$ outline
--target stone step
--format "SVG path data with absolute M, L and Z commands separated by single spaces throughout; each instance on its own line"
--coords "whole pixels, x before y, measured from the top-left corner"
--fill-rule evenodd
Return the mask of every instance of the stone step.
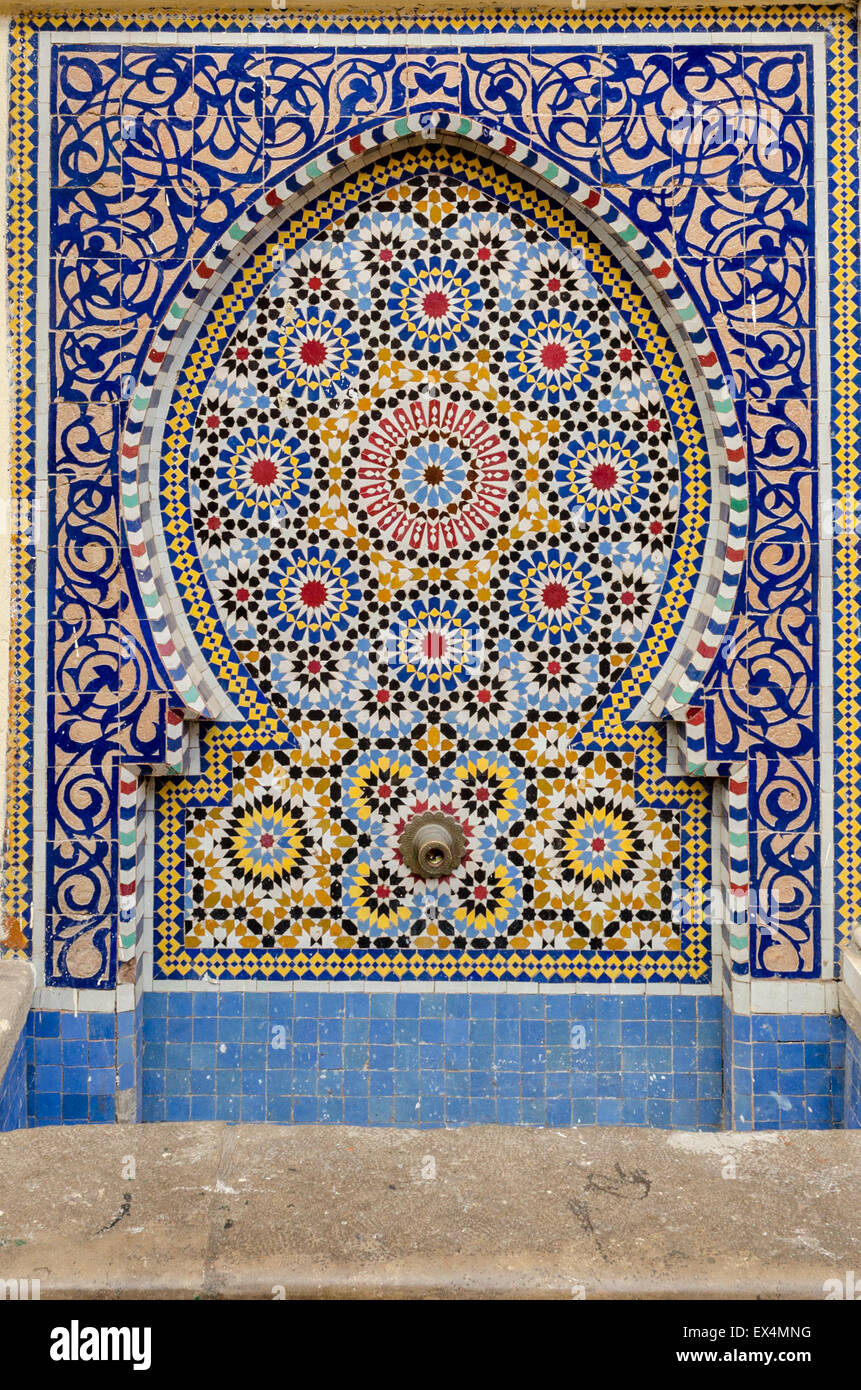
M 39 1279 L 41 1298 L 453 1298 L 822 1299 L 839 1296 L 857 1271 L 861 1295 L 861 1133 L 842 1131 L 722 1134 L 616 1128 L 544 1129 L 499 1126 L 425 1131 L 314 1126 L 288 1127 L 210 1123 L 48 1127 L 0 1135 L 0 1280 Z

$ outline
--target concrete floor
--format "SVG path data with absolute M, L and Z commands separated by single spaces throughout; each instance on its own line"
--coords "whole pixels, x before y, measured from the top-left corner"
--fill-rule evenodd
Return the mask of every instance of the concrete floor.
M 0 1279 L 39 1278 L 42 1298 L 493 1298 L 824 1299 L 823 1284 L 861 1269 L 861 1131 L 717 1134 L 613 1128 L 562 1130 L 494 1127 L 425 1131 L 212 1124 L 40 1128 L 0 1135 Z

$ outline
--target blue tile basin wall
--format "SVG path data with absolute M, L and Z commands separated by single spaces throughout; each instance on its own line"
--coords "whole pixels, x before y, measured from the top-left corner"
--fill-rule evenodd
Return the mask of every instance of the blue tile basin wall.
M 719 1128 L 721 1120 L 720 1002 L 716 998 L 499 994 L 236 993 L 150 994 L 144 998 L 142 1075 L 144 1120 L 220 1119 L 237 1121 L 316 1122 L 430 1127 L 484 1123 L 653 1125 L 662 1127 Z
M 27 1038 L 27 1085 L 29 1120 L 33 1125 L 82 1122 L 111 1123 L 116 1118 L 116 1091 L 132 1089 L 135 1084 L 134 1033 L 135 1013 L 79 1013 L 33 1010 L 28 1017 Z
M 26 1080 L 26 1050 L 25 1037 L 23 1032 L 19 1037 L 0 1084 L 0 1133 L 27 1126 L 28 1114 Z
M 861 1128 L 861 1041 L 851 1028 L 846 1026 L 846 1069 L 844 1107 L 844 1123 L 846 1128 Z
M 842 1125 L 846 1028 L 842 1017 L 830 1015 L 733 1014 L 724 1009 L 724 1045 L 731 1062 L 726 1069 L 725 1081 L 727 1122 L 737 1129 L 829 1128 Z
M 842 1019 L 819 1015 L 731 1015 L 716 996 L 448 993 L 268 992 L 263 991 L 150 992 L 134 1012 L 113 1015 L 33 1011 L 27 1029 L 29 1123 L 110 1122 L 116 1117 L 115 1092 L 138 1086 L 138 1117 L 144 1121 L 209 1120 L 441 1127 L 494 1122 L 543 1125 L 621 1124 L 690 1129 L 831 1127 L 842 1124 L 845 1030 Z M 861 1047 L 850 1034 L 855 1092 L 846 1115 L 857 1114 Z M 732 1059 L 724 1074 L 723 1048 Z

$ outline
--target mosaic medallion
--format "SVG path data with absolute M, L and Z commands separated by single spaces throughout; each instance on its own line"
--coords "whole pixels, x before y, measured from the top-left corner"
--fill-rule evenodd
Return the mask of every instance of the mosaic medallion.
M 629 327 L 585 265 L 583 254 L 494 200 L 475 197 L 456 180 L 439 178 L 432 189 L 409 182 L 347 215 L 268 274 L 225 345 L 202 390 L 192 441 L 191 521 L 201 564 L 224 631 L 266 698 L 285 707 L 290 699 L 278 658 L 315 644 L 348 656 L 352 665 L 366 647 L 378 662 L 427 600 L 428 571 L 443 574 L 438 628 L 407 662 L 391 658 L 398 679 L 449 694 L 453 681 L 437 677 L 464 665 L 445 656 L 463 642 L 462 629 L 482 627 L 487 670 L 501 670 L 549 643 L 576 652 L 581 678 L 569 686 L 568 708 L 599 700 L 616 674 L 647 630 L 665 577 L 680 495 L 678 454 L 661 392 Z M 495 233 L 501 254 L 487 255 Z

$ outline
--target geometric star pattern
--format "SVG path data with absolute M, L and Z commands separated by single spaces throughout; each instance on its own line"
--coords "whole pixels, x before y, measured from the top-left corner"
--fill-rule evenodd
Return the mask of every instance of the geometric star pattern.
M 188 435 L 167 435 L 166 469 L 185 451 L 189 479 L 184 572 L 203 576 L 188 616 L 210 632 L 213 667 L 270 713 L 241 727 L 230 751 L 226 792 L 214 806 L 201 791 L 163 784 L 158 795 L 182 847 L 182 871 L 160 900 L 163 973 L 338 975 L 353 968 L 422 975 L 437 961 L 455 977 L 491 969 L 519 978 L 540 957 L 545 978 L 586 965 L 592 976 L 627 958 L 639 972 L 701 978 L 708 959 L 707 931 L 684 913 L 686 887 L 708 874 L 708 794 L 700 783 L 683 819 L 669 778 L 642 785 L 642 748 L 657 768 L 663 735 L 617 729 L 609 743 L 594 734 L 650 633 L 670 570 L 682 492 L 678 446 L 670 411 L 639 336 L 617 303 L 618 275 L 595 274 L 592 244 L 560 241 L 553 229 L 507 203 L 503 193 L 441 170 L 432 178 L 393 179 L 384 193 L 343 207 L 315 237 L 257 260 L 198 382 Z M 466 852 L 453 875 L 431 884 L 409 873 L 398 840 L 412 815 L 443 810 L 461 824 Z M 299 737 L 298 753 L 282 745 L 286 729 Z M 220 750 L 224 731 L 214 731 L 206 746 Z

